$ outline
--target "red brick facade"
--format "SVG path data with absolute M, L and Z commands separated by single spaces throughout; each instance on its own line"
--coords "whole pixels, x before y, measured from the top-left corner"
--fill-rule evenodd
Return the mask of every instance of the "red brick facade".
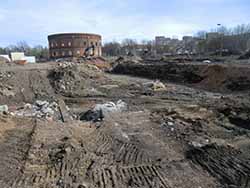
M 91 55 L 97 57 L 102 55 L 102 39 L 100 35 L 93 34 L 77 33 L 67 33 L 65 34 L 57 34 L 48 36 L 50 56 L 52 58 L 74 57 L 80 57 L 85 55 L 84 53 L 87 48 L 94 47 L 90 51 Z

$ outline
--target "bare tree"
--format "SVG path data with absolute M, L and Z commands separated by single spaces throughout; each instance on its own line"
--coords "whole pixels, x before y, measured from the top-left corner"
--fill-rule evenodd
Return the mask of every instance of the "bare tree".
M 120 43 L 119 43 L 115 41 L 107 43 L 105 43 L 102 49 L 103 50 L 103 54 L 107 56 L 117 56 L 121 55 L 121 47 Z

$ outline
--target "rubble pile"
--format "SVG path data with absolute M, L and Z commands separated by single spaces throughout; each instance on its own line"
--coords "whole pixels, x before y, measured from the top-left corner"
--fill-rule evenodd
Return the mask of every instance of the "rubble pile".
M 1 95 L 5 97 L 13 97 L 15 96 L 15 92 L 13 90 L 13 86 L 10 85 L 6 83 L 6 81 L 12 78 L 14 73 L 8 72 L 0 72 L 0 95 Z
M 119 65 L 124 65 L 122 64 L 126 65 L 133 64 L 131 65 L 136 64 L 142 64 L 143 62 L 141 58 L 137 56 L 127 56 L 123 57 L 119 57 L 113 62 L 111 64 L 113 68 Z
M 81 74 L 80 76 L 80 71 L 75 64 L 74 66 L 73 63 L 66 62 L 64 63 L 60 63 L 58 68 L 54 70 L 52 70 L 49 76 L 51 83 L 52 87 L 55 89 L 56 93 L 58 93 L 62 94 L 66 96 L 71 96 L 79 92 L 84 86 L 84 80 L 82 76 Z
M 34 104 L 30 104 L 28 103 L 23 106 L 18 108 L 14 111 L 11 111 L 10 114 L 14 116 L 21 117 L 32 117 L 50 119 L 59 119 L 59 107 L 57 103 L 55 102 L 49 103 L 51 102 L 37 100 Z
M 71 62 L 64 62 L 59 64 L 57 68 L 52 70 L 49 75 L 50 82 L 56 93 L 69 97 L 79 97 L 92 95 L 96 96 L 100 96 L 104 95 L 95 88 L 95 84 L 96 80 L 99 80 L 100 82 L 105 81 L 105 77 L 103 74 L 103 72 L 94 65 L 89 64 L 79 65 L 76 64 Z

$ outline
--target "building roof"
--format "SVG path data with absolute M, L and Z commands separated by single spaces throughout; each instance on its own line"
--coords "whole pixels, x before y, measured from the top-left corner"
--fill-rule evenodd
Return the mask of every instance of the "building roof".
M 48 36 L 48 40 L 49 39 L 57 37 L 70 37 L 74 36 L 85 37 L 97 37 L 101 39 L 101 35 L 88 33 L 59 33 L 57 34 L 52 34 Z

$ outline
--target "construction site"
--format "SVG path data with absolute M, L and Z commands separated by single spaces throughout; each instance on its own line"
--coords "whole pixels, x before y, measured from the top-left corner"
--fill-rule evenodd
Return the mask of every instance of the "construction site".
M 41 63 L 24 63 L 21 59 L 16 62 L 0 63 L 0 188 L 167 188 L 246 188 L 250 186 L 250 64 L 236 59 L 232 62 L 232 58 L 213 60 L 172 56 L 167 58 L 141 58 L 131 55 L 113 59 L 101 57 L 101 36 L 81 34 L 66 34 L 49 36 L 50 61 Z

